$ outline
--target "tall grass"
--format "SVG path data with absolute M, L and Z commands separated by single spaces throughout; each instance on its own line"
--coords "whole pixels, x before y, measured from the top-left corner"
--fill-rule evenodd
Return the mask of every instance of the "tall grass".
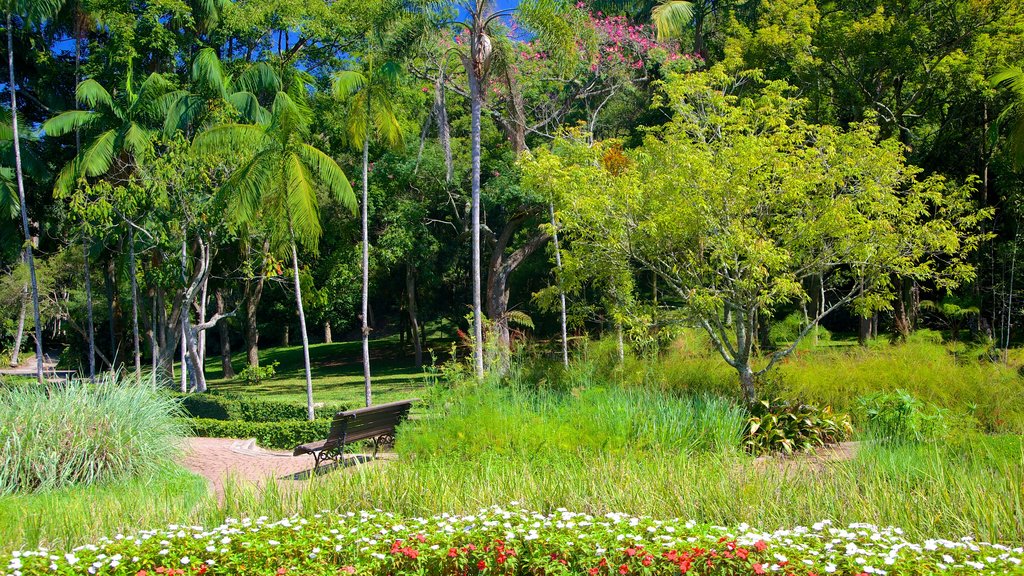
M 173 417 L 178 411 L 175 401 L 144 384 L 136 384 L 130 378 L 111 375 L 95 383 L 75 382 L 48 388 L 19 386 L 0 390 L 0 494 L 46 490 L 127 477 L 156 470 L 172 459 L 179 447 L 179 439 L 185 434 L 182 426 Z
M 517 506 L 549 512 L 561 507 L 594 513 L 617 511 L 663 518 L 681 517 L 726 525 L 745 522 L 766 529 L 807 525 L 827 518 L 839 523 L 866 522 L 903 527 L 910 537 L 919 539 L 971 535 L 990 541 L 1018 544 L 1024 537 L 1024 504 L 1019 487 L 1024 484 L 1024 455 L 1018 438 L 1015 448 L 997 453 L 982 448 L 970 451 L 934 446 L 865 449 L 855 460 L 827 465 L 757 464 L 742 455 L 635 454 L 627 456 L 609 454 L 565 455 L 557 459 L 528 454 L 508 455 L 482 454 L 474 458 L 426 458 L 392 464 L 361 465 L 315 478 L 306 490 L 289 490 L 283 486 L 232 490 L 222 512 L 228 516 L 255 515 L 284 516 L 298 511 L 380 509 L 416 516 L 440 512 L 467 513 L 485 505 Z
M 746 413 L 727 399 L 705 396 L 680 395 L 642 388 L 603 387 L 563 389 L 530 387 L 515 383 L 503 386 L 485 383 L 480 385 L 462 386 L 437 398 L 431 416 L 411 422 L 401 432 L 397 449 L 400 455 L 421 458 L 475 458 L 487 455 L 559 456 L 563 454 L 624 454 L 632 452 L 654 452 L 660 455 L 682 453 L 709 452 L 724 453 L 738 449 Z

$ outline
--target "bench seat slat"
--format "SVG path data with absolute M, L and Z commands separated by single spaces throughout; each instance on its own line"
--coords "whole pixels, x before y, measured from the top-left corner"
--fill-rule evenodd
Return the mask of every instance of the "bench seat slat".
M 326 439 L 296 446 L 293 452 L 293 456 L 312 454 L 319 462 L 321 453 L 330 450 L 334 450 L 353 442 L 394 434 L 397 425 L 407 418 L 413 400 L 405 400 L 340 412 L 336 414 Z

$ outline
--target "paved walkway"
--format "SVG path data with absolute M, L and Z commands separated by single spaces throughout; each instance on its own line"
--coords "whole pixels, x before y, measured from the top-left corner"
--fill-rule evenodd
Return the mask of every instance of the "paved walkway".
M 288 452 L 266 450 L 256 446 L 254 441 L 216 438 L 186 438 L 187 445 L 180 462 L 184 467 L 207 478 L 218 500 L 223 500 L 225 482 L 230 481 L 245 484 L 261 485 L 269 479 L 276 479 L 284 485 L 292 483 L 299 487 L 299 481 L 308 480 L 313 466 L 313 460 L 311 456 L 294 457 Z M 365 465 L 369 462 L 369 455 L 346 456 L 346 463 Z M 331 471 L 331 465 L 321 465 L 320 474 Z M 378 459 L 389 459 L 390 454 L 383 454 Z

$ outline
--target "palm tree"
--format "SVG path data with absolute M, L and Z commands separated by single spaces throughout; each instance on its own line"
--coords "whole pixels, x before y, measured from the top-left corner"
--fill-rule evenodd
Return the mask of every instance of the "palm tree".
M 998 118 L 997 125 L 1008 126 L 1009 130 L 1007 135 L 1011 154 L 1015 162 L 1020 166 L 1024 166 L 1024 70 L 1020 67 L 1009 67 L 999 71 L 991 77 L 991 83 L 995 86 L 1003 88 L 1009 92 L 1012 99 Z
M 400 124 L 395 114 L 392 99 L 397 83 L 399 68 L 394 61 L 386 61 L 378 67 L 374 66 L 373 54 L 368 57 L 365 73 L 356 71 L 343 71 L 336 75 L 333 81 L 334 94 L 349 101 L 348 129 L 352 143 L 362 146 L 362 211 L 361 218 L 362 240 L 362 308 L 361 312 L 365 402 L 369 407 L 372 403 L 371 374 L 369 356 L 368 295 L 369 269 L 368 218 L 368 189 L 369 143 L 373 134 L 395 149 L 405 146 Z
M 80 82 L 76 89 L 76 102 L 90 108 L 66 111 L 44 122 L 43 129 L 47 135 L 57 136 L 84 131 L 94 134 L 89 143 L 79 149 L 75 157 L 62 169 L 55 182 L 54 193 L 59 198 L 70 194 L 80 179 L 110 175 L 116 178 L 125 178 L 134 172 L 138 162 L 153 155 L 153 143 L 159 136 L 159 132 L 154 126 L 160 125 L 167 99 L 177 95 L 173 85 L 161 75 L 155 73 L 148 76 L 136 92 L 133 85 L 132 65 L 129 61 L 124 88 L 113 95 L 97 81 L 90 79 Z M 135 224 L 128 222 L 130 229 L 129 256 L 132 291 L 134 361 L 137 379 L 141 377 L 141 354 L 138 323 L 138 293 L 134 236 Z M 127 221 L 129 216 L 121 215 Z
M 260 104 L 258 95 L 275 93 L 281 89 L 281 80 L 270 64 L 262 61 L 252 64 L 236 77 L 226 72 L 215 50 L 204 47 L 194 58 L 190 73 L 191 92 L 179 91 L 170 96 L 164 126 L 165 133 L 171 134 L 179 130 L 188 133 L 198 129 L 205 123 L 210 121 L 215 109 L 221 108 L 226 104 L 237 113 L 240 120 L 245 123 L 268 123 L 270 113 Z
M 216 153 L 226 148 L 251 153 L 251 158 L 235 171 L 223 185 L 220 194 L 228 206 L 228 212 L 235 225 L 244 225 L 255 221 L 258 217 L 271 225 L 271 238 L 276 246 L 288 246 L 291 255 L 295 295 L 303 346 L 308 418 L 313 421 L 314 415 L 309 348 L 302 298 L 297 248 L 300 243 L 315 252 L 322 232 L 316 190 L 317 181 L 336 199 L 355 214 L 356 201 L 348 178 L 334 160 L 320 150 L 306 142 L 309 136 L 309 111 L 303 102 L 305 86 L 297 82 L 290 92 L 278 92 L 272 105 L 270 121 L 265 124 L 227 124 L 211 128 L 199 134 L 192 143 L 199 152 Z
M 8 62 L 9 73 L 8 84 L 10 103 L 15 176 L 23 234 L 25 239 L 25 255 L 29 268 L 35 326 L 36 352 L 36 370 L 38 383 L 43 384 L 43 351 L 38 290 L 31 236 L 29 231 L 22 165 L 18 122 L 17 87 L 15 80 L 13 34 L 13 20 L 16 15 L 27 21 L 40 22 L 49 18 L 59 10 L 63 0 L 3 0 L 3 5 L 6 15 Z

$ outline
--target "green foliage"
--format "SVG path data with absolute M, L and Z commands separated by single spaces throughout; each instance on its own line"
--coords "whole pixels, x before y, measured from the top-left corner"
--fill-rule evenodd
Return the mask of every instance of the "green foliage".
M 134 383 L 131 379 L 114 375 L 105 377 L 95 384 L 77 381 L 49 389 L 21 387 L 0 389 L 0 450 L 0 494 L 49 490 L 82 484 L 122 479 L 152 471 L 162 466 L 176 455 L 183 428 L 174 416 L 180 412 L 174 401 L 148 386 Z
M 797 402 L 790 402 L 780 399 L 758 401 L 750 407 L 750 415 L 744 435 L 743 443 L 746 450 L 751 454 L 760 455 L 778 452 L 789 454 L 802 451 L 806 451 L 845 440 L 852 434 L 852 428 L 849 417 L 843 414 L 834 414 L 829 407 L 822 408 Z
M 178 421 L 181 425 L 186 427 L 195 436 L 205 437 L 245 439 L 254 438 L 259 446 L 272 449 L 291 449 L 300 444 L 326 438 L 332 421 L 324 418 L 313 421 L 297 420 L 262 422 L 253 422 L 233 420 L 220 420 L 201 418 L 189 418 Z M 300 408 L 303 416 L 304 408 Z
M 790 314 L 778 322 L 772 322 L 768 332 L 771 345 L 779 346 L 787 345 L 800 339 L 802 331 L 806 326 L 806 320 L 804 316 L 801 312 L 797 311 Z M 829 342 L 831 339 L 831 332 L 827 329 L 819 325 L 811 330 L 807 338 L 817 341 L 819 343 Z
M 904 390 L 896 390 L 892 392 L 881 392 L 858 398 L 859 405 L 864 414 L 864 430 L 867 438 L 876 443 L 900 445 L 901 444 L 935 441 L 945 436 L 949 432 L 948 412 L 935 406 L 922 402 Z
M 408 422 L 399 434 L 396 448 L 400 454 L 421 458 L 474 459 L 486 454 L 509 455 L 533 455 L 546 458 L 556 458 L 563 454 L 601 454 L 729 452 L 738 446 L 744 417 L 742 410 L 728 401 L 708 396 L 681 396 L 640 388 L 627 389 L 610 386 L 577 387 L 572 389 L 538 388 L 519 382 L 508 386 L 464 384 L 438 396 L 432 404 L 439 409 L 437 416 Z
M 237 378 L 249 385 L 258 384 L 263 381 L 273 378 L 276 374 L 276 370 L 280 363 L 275 361 L 275 362 L 263 364 L 256 366 L 248 365 L 237 374 Z
M 306 407 L 298 404 L 282 401 L 263 398 L 253 394 L 232 393 L 174 394 L 179 399 L 182 410 L 190 418 L 206 420 L 237 421 L 256 423 L 281 422 L 304 419 L 306 415 Z M 337 412 L 347 410 L 345 406 L 334 404 L 316 407 L 317 418 L 331 419 Z
M 181 409 L 188 417 L 193 418 L 224 420 L 236 420 L 241 419 L 241 411 L 237 397 L 210 393 L 201 394 L 173 394 L 179 399 Z

